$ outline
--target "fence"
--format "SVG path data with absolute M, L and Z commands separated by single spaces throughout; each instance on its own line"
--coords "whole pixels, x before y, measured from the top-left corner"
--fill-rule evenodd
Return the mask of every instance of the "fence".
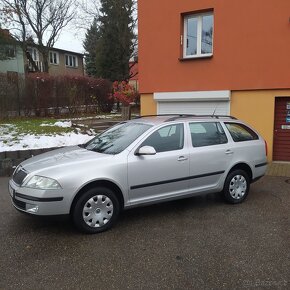
M 32 74 L 26 75 L 15 73 L 9 73 L 5 74 L 0 74 L 0 118 L 20 116 L 48 116 L 73 115 L 81 113 L 89 113 L 110 112 L 113 105 L 113 99 L 110 98 L 111 90 L 111 84 L 108 80 L 77 76 L 51 76 L 47 74 Z

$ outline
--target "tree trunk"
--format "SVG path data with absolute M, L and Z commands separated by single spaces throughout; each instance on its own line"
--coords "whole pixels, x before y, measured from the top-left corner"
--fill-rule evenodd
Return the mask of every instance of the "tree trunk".
M 131 107 L 130 105 L 128 106 L 123 106 L 121 107 L 122 119 L 125 120 L 130 120 L 131 118 Z
M 49 57 L 49 53 L 46 49 L 44 50 L 40 50 L 41 53 L 43 58 L 43 72 L 48 73 L 49 71 L 48 59 Z
M 32 57 L 28 51 L 26 49 L 26 55 L 29 62 L 32 66 L 35 71 L 35 72 L 39 72 L 39 69 Z

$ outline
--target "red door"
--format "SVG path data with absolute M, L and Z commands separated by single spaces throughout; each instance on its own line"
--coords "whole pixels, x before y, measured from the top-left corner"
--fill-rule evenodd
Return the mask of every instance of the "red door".
M 273 156 L 273 161 L 290 161 L 290 97 L 277 97 L 275 100 L 275 109 L 274 132 Z

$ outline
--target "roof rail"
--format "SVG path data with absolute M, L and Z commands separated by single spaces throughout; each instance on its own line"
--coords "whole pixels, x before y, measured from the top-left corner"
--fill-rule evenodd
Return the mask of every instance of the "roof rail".
M 178 119 L 181 118 L 193 117 L 198 118 L 212 118 L 214 119 L 227 118 L 231 119 L 236 120 L 236 118 L 232 116 L 228 115 L 189 115 L 185 114 L 183 115 L 179 115 L 175 117 L 170 118 L 167 120 L 165 121 L 173 121 Z
M 152 114 L 154 115 L 149 115 L 135 116 L 134 119 L 138 119 L 147 117 L 151 117 L 166 116 L 164 117 L 169 116 L 169 117 L 172 116 L 178 117 L 191 116 L 196 116 L 196 115 L 180 114 L 154 114 L 156 115 Z
M 148 117 L 152 117 L 165 116 L 171 117 L 165 121 L 167 122 L 172 121 L 179 119 L 186 118 L 215 118 L 213 119 L 227 118 L 231 119 L 236 120 L 236 118 L 232 116 L 228 115 L 205 115 L 187 114 L 157 114 L 155 115 L 149 115 L 137 116 L 133 119 L 138 119 Z

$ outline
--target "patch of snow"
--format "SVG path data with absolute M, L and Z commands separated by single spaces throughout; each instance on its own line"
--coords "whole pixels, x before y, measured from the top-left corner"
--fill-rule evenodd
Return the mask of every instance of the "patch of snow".
M 121 117 L 121 114 L 114 114 L 112 115 L 97 115 L 93 117 L 83 117 L 75 118 L 71 118 L 71 120 L 83 120 L 98 119 L 111 119 L 117 117 Z
M 39 125 L 43 127 L 53 126 L 65 128 L 70 128 L 72 126 L 72 122 L 70 121 L 58 121 L 54 123 L 44 123 Z
M 75 132 L 55 134 L 46 135 L 42 135 L 26 134 L 17 132 L 17 126 L 10 124 L 0 124 L 0 152 L 21 150 L 30 149 L 36 149 L 67 146 L 82 144 L 85 143 L 94 137 L 96 133 L 93 129 L 87 130 L 86 129 L 86 133 L 81 134 L 81 128 L 75 128 Z M 39 126 L 56 126 L 64 128 L 72 127 L 72 122 L 66 119 L 62 119 L 54 123 L 44 123 Z M 109 115 L 98 115 L 94 117 L 75 118 L 71 120 L 101 119 L 109 119 L 113 117 Z M 87 126 L 83 124 L 83 129 L 87 128 Z M 77 127 L 80 127 L 79 123 Z
M 85 134 L 68 133 L 64 133 L 61 135 L 50 136 L 38 135 L 31 135 L 29 134 L 22 137 L 21 140 L 13 141 L 13 139 L 5 142 L 2 140 L 0 140 L 0 152 L 11 151 L 21 150 L 26 149 L 36 149 L 67 146 L 76 145 L 85 143 L 93 137 Z
M 64 122 L 59 121 L 57 122 L 53 125 L 64 128 L 68 128 L 72 126 L 72 122 L 70 121 L 62 121 Z

